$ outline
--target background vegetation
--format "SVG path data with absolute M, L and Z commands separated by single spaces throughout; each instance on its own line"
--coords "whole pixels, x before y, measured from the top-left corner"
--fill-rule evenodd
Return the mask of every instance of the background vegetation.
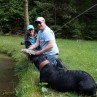
M 59 37 L 67 39 L 79 39 L 96 40 L 97 38 L 97 6 L 96 6 L 76 19 L 70 23 L 64 26 L 63 25 L 65 24 L 73 18 L 81 13 L 92 6 L 96 4 L 97 4 L 97 0 L 60 0 L 28 0 L 29 10 L 29 14 L 30 24 L 32 24 L 35 26 L 34 23 L 35 18 L 39 16 L 43 16 L 46 20 L 47 25 L 51 27 L 55 32 L 56 37 Z M 23 4 L 23 0 L 0 0 L 0 34 L 17 34 L 19 33 L 24 34 L 24 21 Z M 35 27 L 36 28 L 35 30 L 37 31 L 39 30 Z M 63 26 L 63 28 L 61 29 L 59 28 Z
M 60 51 L 60 55 L 59 56 L 62 60 L 69 68 L 69 69 L 78 70 L 83 70 L 91 74 L 97 83 L 97 76 L 96 78 L 97 72 L 97 43 L 94 41 L 84 41 L 80 42 L 69 40 L 63 40 L 66 39 L 76 39 L 93 40 L 97 40 L 97 6 L 96 6 L 73 21 L 66 25 L 65 24 L 72 19 L 87 9 L 96 4 L 97 4 L 97 0 L 46 0 L 28 0 L 29 10 L 29 16 L 30 24 L 34 25 L 35 27 L 36 32 L 38 32 L 38 30 L 34 23 L 35 18 L 39 16 L 43 16 L 46 20 L 47 25 L 53 29 L 55 33 L 56 37 L 58 37 L 57 42 Z M 25 54 L 20 53 L 20 49 L 25 47 L 20 45 L 20 42 L 25 40 L 23 38 L 17 37 L 12 37 L 4 36 L 6 37 L 1 36 L 2 35 L 23 34 L 24 34 L 24 21 L 23 4 L 23 0 L 0 0 L 0 47 L 0 52 L 6 53 L 12 57 L 12 60 L 16 61 L 15 74 L 18 78 L 19 79 L 19 83 L 17 87 L 16 88 L 16 96 L 19 97 L 56 97 L 64 97 L 62 96 L 71 97 L 78 97 L 78 95 L 79 94 L 72 92 L 74 93 L 68 92 L 64 93 L 53 90 L 49 88 L 44 88 L 40 86 L 38 86 L 39 80 L 39 72 L 34 70 L 36 69 L 35 68 L 33 64 L 31 63 L 28 64 L 27 59 Z M 59 28 L 63 27 L 62 28 L 62 29 Z
M 1 36 L 0 37 L 0 52 L 6 53 L 6 54 L 10 55 L 15 62 L 16 62 L 15 71 L 15 76 L 17 76 L 19 80 L 18 86 L 17 86 L 15 90 L 16 94 L 17 97 L 81 97 L 83 96 L 76 94 L 78 93 L 70 92 L 60 92 L 53 90 L 55 89 L 46 88 L 43 86 L 39 86 L 39 72 L 35 70 L 34 64 L 30 63 L 28 64 L 27 58 L 25 54 L 21 53 L 20 50 L 22 48 L 26 48 L 22 45 L 20 45 L 20 42 L 24 40 L 24 38 L 17 37 Z M 70 70 L 83 70 L 89 73 L 94 79 L 97 83 L 97 42 L 93 41 L 85 41 L 79 42 L 72 40 L 57 39 L 57 43 L 60 51 L 59 57 L 62 59 L 63 63 L 67 65 Z

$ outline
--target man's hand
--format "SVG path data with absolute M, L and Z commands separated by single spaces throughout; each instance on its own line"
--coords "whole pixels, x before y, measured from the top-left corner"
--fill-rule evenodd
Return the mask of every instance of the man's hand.
M 39 55 L 43 53 L 41 51 L 37 51 L 36 50 L 35 55 Z

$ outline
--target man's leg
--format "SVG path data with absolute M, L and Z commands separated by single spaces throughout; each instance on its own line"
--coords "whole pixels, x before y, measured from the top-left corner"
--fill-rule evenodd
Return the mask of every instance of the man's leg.
M 62 62 L 60 58 L 58 58 L 58 55 L 49 55 L 48 57 L 47 55 L 47 60 L 48 60 L 54 65 L 52 66 L 57 66 L 61 68 L 67 68 L 65 69 L 69 68 L 64 64 Z
M 67 68 L 65 69 L 69 68 L 64 64 L 63 64 L 61 59 L 59 58 L 55 61 L 57 61 L 57 66 L 61 68 Z
M 47 60 L 51 61 L 49 62 L 53 64 L 53 66 L 56 66 L 57 64 L 56 58 L 57 60 L 58 56 L 59 55 L 49 55 L 48 57 L 47 55 Z

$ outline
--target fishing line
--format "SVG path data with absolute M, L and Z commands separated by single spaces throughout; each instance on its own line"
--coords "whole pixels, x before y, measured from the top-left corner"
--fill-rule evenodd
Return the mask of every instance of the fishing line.
M 60 29 L 56 30 L 55 32 L 56 32 L 60 31 L 63 27 L 73 21 L 77 18 L 85 13 L 96 6 L 97 4 L 96 4 L 92 6 L 81 13 L 75 17 L 73 18 L 62 26 L 61 25 Z

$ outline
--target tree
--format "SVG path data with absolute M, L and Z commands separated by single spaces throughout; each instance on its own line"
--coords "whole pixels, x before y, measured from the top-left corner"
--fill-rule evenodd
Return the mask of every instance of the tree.
M 43 16 L 46 20 L 47 25 L 53 30 L 54 30 L 56 36 L 58 37 L 71 39 L 72 38 L 76 38 L 79 36 L 83 39 L 93 40 L 97 39 L 97 26 L 96 28 L 97 22 L 96 23 L 97 17 L 97 0 L 64 0 L 66 1 L 62 0 L 0 0 L 0 33 L 9 35 L 10 34 L 20 34 L 24 33 L 24 29 L 22 28 L 25 28 L 25 34 L 26 32 L 26 28 L 30 21 L 32 22 L 30 24 L 34 25 L 34 21 L 36 17 L 41 16 Z M 95 6 L 92 9 L 86 12 L 82 15 L 78 17 L 71 22 L 68 21 L 70 21 L 77 16 L 87 9 L 91 7 L 91 6 Z M 38 32 L 38 31 L 37 27 L 35 27 L 35 31 Z M 29 16 L 28 13 L 28 4 L 29 6 Z M 96 7 L 95 5 L 96 3 Z M 23 12 L 24 9 L 24 13 Z M 24 8 L 23 7 L 24 5 Z
M 24 16 L 23 13 L 23 2 L 20 0 L 0 0 L 0 31 L 2 31 L 2 33 L 7 34 L 7 33 L 12 34 L 20 33 L 24 32 L 23 29 L 23 19 L 24 21 L 23 16 Z
M 24 24 L 25 34 L 27 30 L 26 29 L 29 24 L 29 20 L 28 9 L 28 0 L 23 0 L 24 13 Z

